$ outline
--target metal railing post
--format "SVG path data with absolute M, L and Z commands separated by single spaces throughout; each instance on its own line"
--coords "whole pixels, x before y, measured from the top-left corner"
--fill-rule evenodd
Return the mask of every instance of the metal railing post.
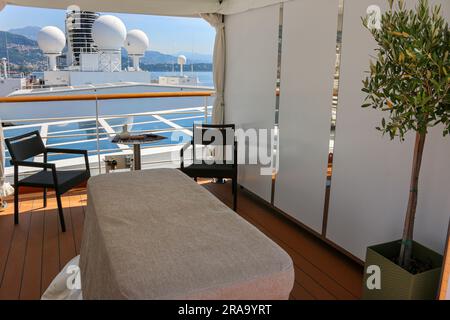
M 204 100 L 205 98 L 204 114 L 204 123 L 207 124 L 208 122 L 208 98 L 206 95 L 205 97 Z
M 95 100 L 96 110 L 96 141 L 97 149 L 98 165 L 98 169 L 100 175 L 101 173 L 101 166 L 100 147 L 100 139 L 99 120 L 99 104 L 98 100 L 97 91 L 95 88 L 94 90 L 96 98 Z

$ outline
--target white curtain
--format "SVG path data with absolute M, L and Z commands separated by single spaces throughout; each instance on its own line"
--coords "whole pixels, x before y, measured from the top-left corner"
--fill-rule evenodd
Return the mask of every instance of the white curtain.
M 222 14 L 229 15 L 245 12 L 250 10 L 264 7 L 271 6 L 275 4 L 280 3 L 291 1 L 292 0 L 226 0 L 221 3 L 221 6 L 218 12 Z
M 224 121 L 224 96 L 226 52 L 225 51 L 225 26 L 223 20 L 223 15 L 211 13 L 209 14 L 201 14 L 201 17 L 207 21 L 210 25 L 216 29 L 216 35 L 214 48 L 213 69 L 214 82 L 216 91 L 216 97 L 212 113 L 212 122 L 215 124 L 222 124 Z
M 126 1 L 118 0 L 99 1 L 85 0 L 7 0 L 0 0 L 0 3 L 5 2 L 12 5 L 47 8 L 64 9 L 71 5 L 76 5 L 82 10 L 106 12 L 144 14 L 178 16 L 196 16 L 200 13 L 219 13 L 228 15 L 239 13 L 258 8 L 269 6 L 277 3 L 289 1 L 291 0 L 225 0 L 221 1 L 217 0 L 128 0 Z
M 198 16 L 199 13 L 206 13 L 217 12 L 220 8 L 220 2 L 217 0 L 129 0 L 125 1 L 121 0 L 104 0 L 100 1 L 84 0 L 6 0 L 7 4 L 31 7 L 62 9 L 64 10 L 73 5 L 77 6 L 82 10 L 101 12 L 123 13 L 161 15 L 172 16 Z

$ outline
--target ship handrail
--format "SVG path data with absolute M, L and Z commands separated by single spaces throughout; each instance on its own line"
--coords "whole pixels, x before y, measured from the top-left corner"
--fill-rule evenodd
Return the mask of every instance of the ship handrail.
M 164 110 L 155 111 L 149 112 L 136 113 L 118 114 L 111 114 L 99 115 L 99 118 L 106 119 L 113 119 L 129 117 L 131 116 L 136 117 L 142 117 L 156 115 L 166 115 L 168 114 L 173 115 L 177 115 L 184 116 L 182 115 L 200 114 L 204 115 L 206 111 L 194 110 L 203 107 L 193 108 L 186 111 L 176 111 L 168 113 Z M 90 115 L 86 116 L 73 116 L 59 117 L 37 118 L 23 118 L 11 119 L 5 120 L 5 122 L 14 123 L 33 123 L 37 121 L 47 122 L 54 121 L 71 121 L 76 120 L 87 121 L 91 120 L 95 121 L 96 117 L 95 115 Z M 14 129 L 15 126 L 8 126 L 3 128 L 3 130 Z M 213 107 L 207 105 L 205 109 L 210 109 Z
M 181 126 L 178 128 L 167 128 L 144 130 L 131 130 L 130 133 L 137 134 L 159 133 L 174 132 L 178 131 L 189 130 L 193 127 Z M 77 137 L 82 137 L 97 136 L 97 133 L 86 133 L 84 134 L 53 135 L 41 136 L 44 140 Z M 123 146 L 119 148 L 110 148 L 95 150 L 88 150 L 88 154 L 94 154 L 98 152 L 102 153 L 107 152 L 111 152 L 129 150 L 133 150 L 133 148 L 129 146 Z M 141 146 L 142 150 L 154 148 L 180 146 L 184 143 L 180 143 L 178 144 L 167 144 L 157 145 Z M 75 143 L 94 141 L 94 139 L 86 139 L 73 142 L 68 142 L 47 144 L 47 140 L 45 145 L 52 146 L 56 146 L 67 145 Z M 107 132 L 98 133 L 98 136 L 102 136 L 105 138 L 100 138 L 100 140 L 104 140 L 109 138 L 117 134 L 117 132 L 111 133 Z M 5 160 L 9 160 L 12 158 L 6 154 Z M 53 154 L 58 154 L 57 152 Z
M 133 99 L 158 98 L 166 98 L 189 97 L 210 97 L 214 95 L 214 91 L 183 91 L 179 92 L 158 92 L 136 93 L 124 93 L 102 94 L 90 94 L 70 95 L 40 96 L 36 96 L 0 97 L 0 103 L 16 103 L 39 102 L 64 101 L 85 101 L 108 100 Z
M 128 146 L 121 146 L 120 148 L 108 149 L 102 149 L 99 142 L 106 139 L 116 133 L 107 131 L 102 133 L 100 129 L 103 125 L 100 120 L 129 117 L 127 116 L 132 116 L 136 117 L 154 115 L 164 115 L 166 114 L 184 116 L 182 115 L 203 114 L 205 124 L 208 118 L 212 116 L 212 106 L 208 104 L 208 98 L 215 95 L 215 91 L 212 90 L 208 91 L 157 92 L 135 93 L 99 94 L 95 92 L 88 94 L 47 96 L 49 95 L 33 96 L 18 96 L 0 97 L 0 103 L 21 103 L 34 102 L 87 101 L 94 101 L 95 107 L 95 115 L 39 118 L 19 119 L 7 119 L 10 123 L 19 122 L 22 124 L 10 126 L 5 124 L 4 130 L 15 129 L 19 127 L 28 127 L 34 125 L 41 126 L 41 132 L 46 144 L 50 139 L 69 138 L 95 137 L 97 139 L 85 139 L 80 142 L 96 141 L 96 150 L 88 150 L 89 155 L 97 155 L 98 172 L 102 174 L 102 164 L 101 155 L 107 152 L 123 152 L 127 150 L 133 150 Z M 159 110 L 127 114 L 100 114 L 98 106 L 100 100 L 129 99 L 164 98 L 176 98 L 179 97 L 204 97 L 204 106 L 183 108 L 175 110 L 166 110 L 166 107 Z M 86 121 L 91 120 L 95 121 L 95 133 L 87 132 L 83 134 L 79 134 L 74 132 L 65 135 L 57 134 L 53 134 L 47 131 L 50 124 L 43 123 L 40 121 L 51 122 L 59 122 Z M 131 132 L 135 133 L 154 132 L 166 132 L 185 131 L 191 129 L 184 126 L 178 126 L 171 128 L 162 128 L 146 130 L 136 130 Z M 167 144 L 141 147 L 145 149 L 167 147 L 176 147 L 178 143 L 172 144 Z M 58 143 L 54 145 L 77 143 L 81 141 L 79 140 L 68 143 L 64 142 Z M 33 123 L 37 121 L 42 123 Z

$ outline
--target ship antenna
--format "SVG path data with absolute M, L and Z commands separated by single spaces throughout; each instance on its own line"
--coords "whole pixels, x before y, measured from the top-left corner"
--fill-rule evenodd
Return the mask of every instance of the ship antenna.
M 190 62 L 191 66 L 191 75 L 194 76 L 194 66 L 192 61 Z M 192 47 L 192 58 L 194 55 L 194 50 Z
M 6 71 L 5 77 L 8 77 L 9 72 L 8 68 L 9 70 L 9 55 L 8 44 L 7 31 L 5 29 L 5 42 L 6 58 L 8 63 L 7 64 L 5 72 Z

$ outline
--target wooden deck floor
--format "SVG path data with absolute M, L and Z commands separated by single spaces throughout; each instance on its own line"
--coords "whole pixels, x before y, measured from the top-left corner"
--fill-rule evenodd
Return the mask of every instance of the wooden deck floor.
M 41 194 L 30 194 L 21 196 L 20 209 L 20 223 L 17 227 L 13 225 L 12 205 L 5 211 L 0 213 L 0 299 L 39 299 L 52 280 L 70 259 L 79 254 L 86 203 L 86 193 L 84 189 L 72 191 L 62 198 L 67 229 L 67 233 L 61 233 L 57 216 L 56 199 L 50 195 L 47 208 L 43 208 Z M 357 299 L 361 297 L 362 268 L 351 260 L 313 236 L 306 231 L 277 214 L 246 193 L 241 191 L 239 196 L 238 213 L 284 248 L 291 256 L 295 264 L 296 281 L 291 295 L 291 299 Z M 223 185 L 207 183 L 203 185 L 226 204 L 231 204 L 230 184 Z

